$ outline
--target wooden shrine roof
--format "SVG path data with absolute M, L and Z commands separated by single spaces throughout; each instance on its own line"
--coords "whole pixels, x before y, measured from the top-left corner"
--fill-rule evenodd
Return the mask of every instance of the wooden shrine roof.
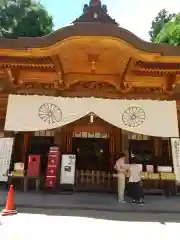
M 141 39 L 129 31 L 119 26 L 114 24 L 94 22 L 87 22 L 83 23 L 79 22 L 60 29 L 48 35 L 42 37 L 30 38 L 24 37 L 26 38 L 8 39 L 4 38 L 0 38 L 0 49 L 4 49 L 21 50 L 27 51 L 28 49 L 37 48 L 44 48 L 49 47 L 59 42 L 71 37 L 80 36 L 98 36 L 116 38 L 120 39 L 123 41 L 128 43 L 133 46 L 137 49 L 149 53 L 158 53 L 162 56 L 180 56 L 180 47 L 176 47 L 166 44 L 158 44 L 147 42 Z
M 100 0 L 91 0 L 90 3 L 85 5 L 82 15 L 78 18 L 70 25 L 60 29 L 44 37 L 10 39 L 0 38 L 0 110 L 2 105 L 6 107 L 7 101 L 7 97 L 9 93 L 22 94 L 41 94 L 57 96 L 88 96 L 132 99 L 133 98 L 170 99 L 180 99 L 180 80 L 180 47 L 176 47 L 164 44 L 157 44 L 146 42 L 142 40 L 129 31 L 121 27 L 108 15 L 106 6 L 102 5 Z
M 79 17 L 75 19 L 71 25 L 65 27 L 58 30 L 53 33 L 43 37 L 29 38 L 8 39 L 0 38 L 0 49 L 22 50 L 26 50 L 34 48 L 46 48 L 51 46 L 55 44 L 68 38 L 79 36 L 83 37 L 88 36 L 94 36 L 109 37 L 119 39 L 131 45 L 135 48 L 139 50 L 144 51 L 148 53 L 158 53 L 162 56 L 180 56 L 180 47 L 175 47 L 163 44 L 164 45 L 155 44 L 146 42 L 142 40 L 129 31 L 119 26 L 117 22 L 108 14 L 107 6 L 101 3 L 101 0 L 90 0 L 89 4 L 85 4 L 82 13 Z

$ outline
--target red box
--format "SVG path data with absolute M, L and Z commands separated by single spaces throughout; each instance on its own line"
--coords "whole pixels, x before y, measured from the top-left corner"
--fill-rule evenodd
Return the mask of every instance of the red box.
M 27 176 L 32 177 L 38 177 L 40 174 L 40 164 L 41 156 L 39 155 L 29 155 L 28 160 Z
M 56 186 L 56 177 L 47 177 L 45 182 L 45 186 L 51 188 L 55 188 Z

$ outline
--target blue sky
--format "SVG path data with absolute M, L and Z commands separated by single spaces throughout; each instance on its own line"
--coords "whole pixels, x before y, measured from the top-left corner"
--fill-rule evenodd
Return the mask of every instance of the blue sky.
M 171 12 L 175 12 L 180 11 L 180 0 L 102 0 L 102 3 L 106 4 L 108 8 L 109 13 L 120 25 L 120 26 L 125 28 L 131 31 L 135 34 L 141 38 L 145 40 L 149 40 L 148 32 L 151 26 L 151 22 L 160 10 L 164 8 Z M 83 5 L 89 2 L 89 0 L 40 0 L 41 4 L 45 6 L 50 14 L 53 16 L 55 26 L 55 30 L 61 27 L 69 24 L 77 17 L 82 13 Z

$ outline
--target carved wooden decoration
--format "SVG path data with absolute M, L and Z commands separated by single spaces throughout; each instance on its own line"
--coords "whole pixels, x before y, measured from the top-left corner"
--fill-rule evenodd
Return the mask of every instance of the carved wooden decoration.
M 93 81 L 87 81 L 89 82 L 83 81 L 85 82 L 79 82 L 70 86 L 70 90 L 77 91 L 109 91 L 113 92 L 111 91 L 116 91 L 116 90 L 115 86 L 109 84 L 104 82 L 101 83 Z
M 89 62 L 91 67 L 90 71 L 93 73 L 97 72 L 96 71 L 96 65 L 99 60 L 99 54 L 88 54 L 88 62 Z

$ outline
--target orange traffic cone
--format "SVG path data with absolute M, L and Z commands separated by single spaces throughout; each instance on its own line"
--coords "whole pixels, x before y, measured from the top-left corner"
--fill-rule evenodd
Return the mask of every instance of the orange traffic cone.
M 9 190 L 7 199 L 6 203 L 6 207 L 5 208 L 2 212 L 1 214 L 2 216 L 6 216 L 10 215 L 17 214 L 17 210 L 15 209 L 14 198 L 14 192 L 13 185 L 10 185 L 10 189 Z

